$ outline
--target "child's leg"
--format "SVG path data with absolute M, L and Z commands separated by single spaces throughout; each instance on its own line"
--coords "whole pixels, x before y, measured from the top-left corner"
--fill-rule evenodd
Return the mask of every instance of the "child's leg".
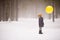
M 39 30 L 39 34 L 42 34 L 42 27 L 40 27 Z

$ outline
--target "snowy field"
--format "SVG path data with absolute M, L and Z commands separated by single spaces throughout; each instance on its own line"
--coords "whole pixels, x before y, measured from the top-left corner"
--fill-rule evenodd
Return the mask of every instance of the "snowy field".
M 60 40 L 60 19 L 55 19 L 55 22 L 52 22 L 51 18 L 50 20 L 48 19 L 44 19 L 44 24 L 45 24 L 43 28 L 43 34 L 38 34 L 39 32 L 38 19 L 25 19 L 21 18 L 21 19 L 18 20 L 20 21 L 11 21 L 13 22 L 9 21 L 5 22 L 1 21 L 0 24 L 0 40 Z

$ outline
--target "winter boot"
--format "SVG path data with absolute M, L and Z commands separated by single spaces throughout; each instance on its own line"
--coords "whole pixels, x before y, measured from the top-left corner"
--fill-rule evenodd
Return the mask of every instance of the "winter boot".
M 40 31 L 39 29 L 39 34 L 43 34 L 41 29 Z

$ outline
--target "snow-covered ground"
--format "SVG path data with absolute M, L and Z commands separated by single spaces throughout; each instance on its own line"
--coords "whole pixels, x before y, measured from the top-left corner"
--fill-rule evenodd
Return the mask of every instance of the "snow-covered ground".
M 5 22 L 1 21 L 0 24 L 0 40 L 60 40 L 60 19 L 55 19 L 55 22 L 52 22 L 52 20 L 46 19 L 44 19 L 44 25 L 43 30 L 43 34 L 38 34 L 39 32 L 38 19 L 32 19 L 34 18 L 30 19 L 28 19 L 24 18 L 26 19 L 22 18 L 20 19 L 18 20 L 20 21 L 11 21 L 13 22 L 9 21 Z

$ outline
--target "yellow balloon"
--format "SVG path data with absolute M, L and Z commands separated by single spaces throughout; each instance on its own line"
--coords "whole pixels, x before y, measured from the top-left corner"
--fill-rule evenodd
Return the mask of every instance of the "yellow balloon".
M 52 14 L 53 10 L 53 7 L 51 6 L 47 6 L 45 11 L 46 11 L 47 14 Z

